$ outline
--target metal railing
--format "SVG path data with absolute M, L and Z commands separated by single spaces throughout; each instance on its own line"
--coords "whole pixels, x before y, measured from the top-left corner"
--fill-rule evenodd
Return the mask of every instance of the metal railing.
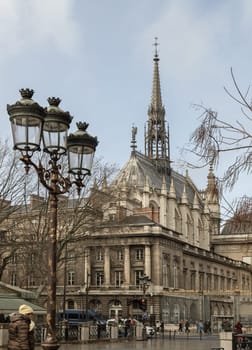
M 57 328 L 57 337 L 58 341 L 73 341 L 80 340 L 80 327 L 78 326 L 74 326 L 70 325 L 66 328 L 63 327 L 58 325 Z M 89 340 L 110 339 L 111 337 L 111 327 L 104 325 L 89 325 Z M 35 342 L 38 344 L 42 343 L 45 339 L 47 334 L 47 329 L 45 326 L 41 325 L 42 326 L 37 326 L 35 329 Z

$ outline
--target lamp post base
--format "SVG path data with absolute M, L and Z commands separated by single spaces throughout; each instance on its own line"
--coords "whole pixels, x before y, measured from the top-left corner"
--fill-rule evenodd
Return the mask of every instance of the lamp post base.
M 47 350 L 57 350 L 60 346 L 60 345 L 57 340 L 57 339 L 54 338 L 50 335 L 49 334 L 43 343 L 41 343 L 41 345 L 42 349 Z

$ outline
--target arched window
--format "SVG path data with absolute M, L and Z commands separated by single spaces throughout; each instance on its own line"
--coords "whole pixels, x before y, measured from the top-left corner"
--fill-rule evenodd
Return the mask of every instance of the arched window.
M 193 220 L 190 215 L 187 215 L 187 238 L 190 244 L 191 242 L 191 245 L 194 241 L 193 223 Z
M 160 217 L 159 207 L 156 202 L 152 201 L 150 202 L 151 216 L 151 220 L 155 222 L 159 223 Z
M 182 221 L 181 216 L 177 210 L 175 208 L 175 231 L 177 232 L 181 232 L 182 228 Z
M 75 308 L 74 301 L 72 299 L 68 299 L 70 300 L 67 300 L 66 305 L 67 303 L 67 309 L 74 309 Z

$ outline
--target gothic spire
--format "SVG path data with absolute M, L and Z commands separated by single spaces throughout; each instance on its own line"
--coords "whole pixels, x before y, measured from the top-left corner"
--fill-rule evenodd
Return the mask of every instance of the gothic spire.
M 154 70 L 152 86 L 152 93 L 150 109 L 152 107 L 155 111 L 162 110 L 163 108 L 163 112 L 165 112 L 163 107 L 162 104 L 161 89 L 160 85 L 159 66 L 158 64 L 159 60 L 157 49 L 157 47 L 159 44 L 157 42 L 157 38 L 155 38 L 155 44 L 154 42 L 155 49 L 154 60 L 153 58 L 154 64 Z
M 145 130 L 145 155 L 149 158 L 155 161 L 157 168 L 163 172 L 164 170 L 170 174 L 170 166 L 169 143 L 169 135 L 165 125 L 165 109 L 162 103 L 159 70 L 159 58 L 157 50 L 158 42 L 156 37 L 154 42 L 155 49 L 154 60 L 153 58 L 154 67 L 151 102 L 148 109 L 148 116 L 147 127 Z
M 218 203 L 219 199 L 219 193 L 217 181 L 213 171 L 213 166 L 212 161 L 210 164 L 208 176 L 207 177 L 208 181 L 206 191 L 206 197 L 209 203 Z

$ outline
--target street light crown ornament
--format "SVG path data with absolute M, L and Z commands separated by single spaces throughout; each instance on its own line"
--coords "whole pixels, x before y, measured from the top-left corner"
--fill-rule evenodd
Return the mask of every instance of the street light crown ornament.
M 58 107 L 61 101 L 61 99 L 59 98 L 53 97 L 49 97 L 47 100 L 50 106 L 54 106 Z
M 89 123 L 83 122 L 79 121 L 81 122 L 77 122 L 76 125 L 79 130 L 86 131 L 87 127 L 88 129 Z
M 25 89 L 23 88 L 19 90 L 20 93 L 23 99 L 31 99 L 34 93 L 34 90 L 32 89 L 27 88 Z

